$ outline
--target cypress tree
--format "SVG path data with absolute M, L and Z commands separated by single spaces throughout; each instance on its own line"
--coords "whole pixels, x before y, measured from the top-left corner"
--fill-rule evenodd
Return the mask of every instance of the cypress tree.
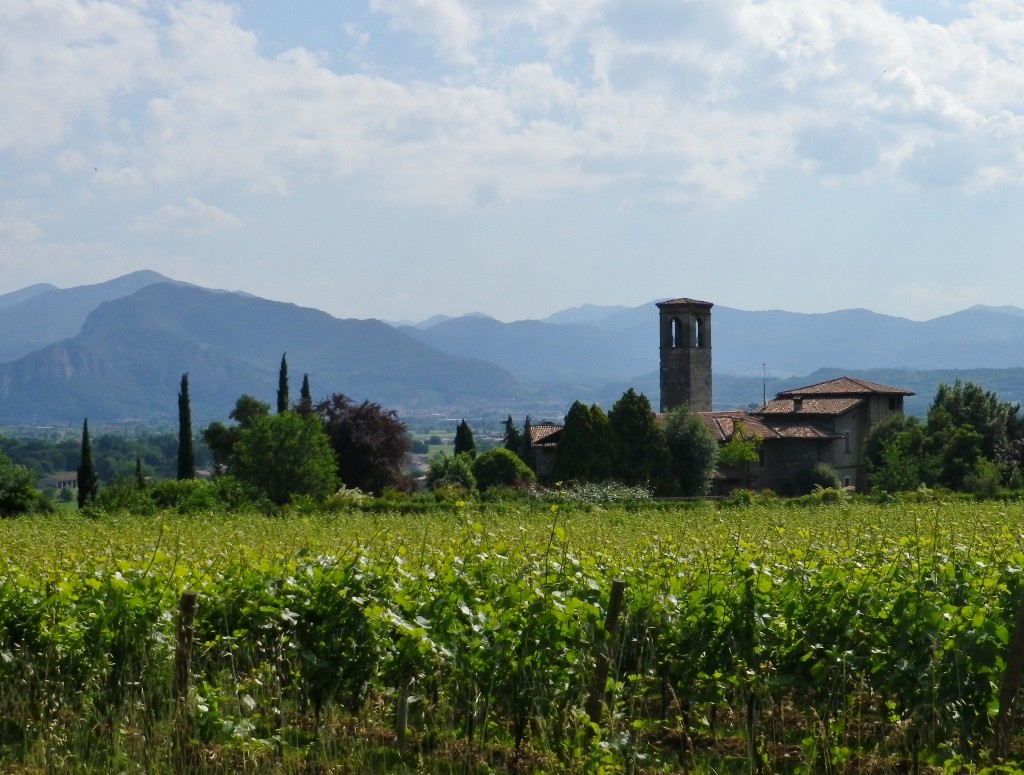
M 195 479 L 195 461 L 192 430 L 188 377 L 188 373 L 182 374 L 180 391 L 178 397 L 179 421 L 178 465 L 177 480 Z
M 533 470 L 535 470 L 535 456 L 532 449 L 531 430 L 531 418 L 528 414 L 525 418 L 522 432 L 520 436 L 521 449 L 517 451 L 521 459 Z
M 91 445 L 88 428 L 88 422 L 86 418 L 83 423 L 80 464 L 77 470 L 78 498 L 78 505 L 81 509 L 97 496 L 99 488 L 98 478 L 93 463 Z
M 136 462 L 136 471 L 135 476 L 138 489 L 145 489 L 146 483 L 142 465 L 141 457 L 137 455 Z
M 468 453 L 475 456 L 475 443 L 471 429 L 464 418 L 457 428 L 454 441 L 454 454 Z
M 279 382 L 277 394 L 277 414 L 283 414 L 289 410 L 289 398 L 288 371 L 286 357 L 286 353 L 282 355 L 279 372 Z
M 503 438 L 503 442 L 504 448 L 515 453 L 518 457 L 522 455 L 522 437 L 520 431 L 515 426 L 511 414 L 509 414 L 507 419 L 504 424 L 505 432 Z
M 308 373 L 303 375 L 303 380 L 300 392 L 300 400 L 295 410 L 304 417 L 310 416 L 313 411 L 313 407 Z

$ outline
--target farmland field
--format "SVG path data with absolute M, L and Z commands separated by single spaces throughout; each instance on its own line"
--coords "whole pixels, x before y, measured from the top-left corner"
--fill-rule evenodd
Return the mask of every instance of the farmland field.
M 0 771 L 9 772 L 633 772 L 842 772 L 973 771 L 991 762 L 1005 661 L 1024 584 L 1024 506 L 1013 503 L 928 503 L 722 506 L 710 503 L 579 506 L 533 503 L 441 505 L 421 513 L 361 510 L 273 517 L 258 515 L 58 516 L 0 521 Z M 186 590 L 198 593 L 186 704 L 175 702 L 178 601 Z M 605 622 L 614 580 L 626 582 L 621 615 Z M 609 680 L 595 692 L 595 676 L 607 666 Z M 1021 752 L 1015 736 L 1007 745 L 1011 759 Z

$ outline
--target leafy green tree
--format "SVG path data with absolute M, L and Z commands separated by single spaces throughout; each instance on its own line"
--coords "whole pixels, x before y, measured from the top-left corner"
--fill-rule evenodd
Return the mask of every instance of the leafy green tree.
M 678 483 L 680 495 L 689 496 L 699 496 L 708 493 L 718 458 L 719 447 L 709 428 L 699 414 L 691 411 L 687 405 L 682 405 L 668 413 L 664 426 L 664 432 L 670 457 L 671 478 Z
M 277 393 L 277 414 L 283 414 L 289 410 L 289 391 L 288 370 L 286 358 L 286 353 L 282 355 L 279 370 L 279 381 Z
M 464 453 L 469 454 L 471 457 L 476 455 L 475 443 L 472 430 L 464 418 L 457 427 L 454 440 L 454 454 L 457 456 Z
M 77 472 L 78 496 L 78 505 L 80 509 L 96 498 L 99 490 L 99 481 L 93 464 L 92 449 L 88 428 L 88 422 L 86 418 L 83 423 L 80 462 Z
M 504 448 L 497 448 L 481 454 L 473 461 L 471 469 L 478 488 L 483 491 L 496 486 L 514 487 L 519 488 L 536 481 L 536 477 L 533 471 L 514 453 Z
M 403 463 L 409 451 L 409 439 L 406 427 L 399 419 L 395 410 L 387 410 L 377 403 L 365 402 L 356 405 L 344 394 L 335 394 L 314 408 L 314 415 L 320 423 L 336 456 L 338 476 L 345 486 L 380 495 L 386 487 L 398 488 L 404 484 Z
M 203 440 L 210 449 L 215 467 L 222 472 L 231 472 L 235 464 L 235 449 L 244 431 L 270 416 L 270 405 L 246 394 L 240 397 L 229 416 L 237 425 L 229 426 L 219 422 L 211 423 L 202 433 Z
M 27 467 L 13 463 L 6 455 L 0 452 L 0 517 L 4 517 L 53 511 L 53 503 L 36 489 L 34 474 Z
M 615 441 L 608 418 L 597 404 L 590 406 L 576 400 L 566 415 L 563 428 L 559 437 L 553 477 L 560 481 L 602 482 L 613 474 L 611 465 Z
M 743 486 L 748 486 L 750 482 L 750 466 L 758 462 L 760 455 L 760 449 L 763 439 L 748 432 L 743 421 L 737 421 L 734 426 L 733 434 L 729 441 L 720 447 L 718 458 L 718 465 L 741 471 L 743 478 Z
M 984 436 L 969 425 L 963 425 L 944 433 L 941 439 L 942 445 L 937 458 L 938 476 L 935 483 L 956 490 L 962 490 L 967 486 L 967 477 L 977 470 L 979 460 L 986 459 L 984 453 Z
M 473 460 L 467 452 L 450 457 L 444 454 L 431 461 L 427 476 L 427 484 L 433 490 L 451 487 L 463 489 L 470 493 L 477 489 L 477 484 L 473 469 Z
M 192 428 L 189 389 L 188 374 L 186 373 L 181 376 L 180 391 L 178 397 L 179 429 L 178 440 L 178 461 L 177 480 L 195 479 L 195 457 Z
M 1005 455 L 1012 437 L 1019 434 L 1017 416 L 1021 405 L 1000 401 L 995 393 L 985 391 L 971 380 L 963 384 L 957 379 L 952 386 L 945 383 L 940 384 L 928 414 L 929 435 L 947 433 L 956 428 L 968 426 L 980 435 L 981 454 L 988 460 L 996 461 Z
M 272 503 L 283 506 L 295 496 L 306 496 L 319 501 L 336 491 L 338 486 L 334 453 L 320 423 L 313 419 L 305 419 L 295 413 L 287 412 L 283 414 L 265 417 L 244 428 L 234 449 L 234 473 L 241 482 L 263 492 Z
M 924 426 L 914 417 L 897 416 L 878 423 L 865 442 L 865 464 L 870 488 L 877 492 L 904 492 L 916 490 L 920 485 L 935 481 L 930 472 L 934 467 L 933 457 L 929 451 Z
M 647 397 L 631 388 L 616 401 L 608 415 L 615 446 L 613 475 L 624 483 L 630 485 L 648 484 L 656 488 L 665 480 L 669 461 L 669 453 L 664 434 L 658 425 L 655 414 Z

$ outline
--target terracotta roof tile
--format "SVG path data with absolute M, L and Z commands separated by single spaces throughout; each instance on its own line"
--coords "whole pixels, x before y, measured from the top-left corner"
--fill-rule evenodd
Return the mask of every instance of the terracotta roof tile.
M 758 415 L 820 415 L 837 416 L 845 413 L 862 403 L 864 399 L 853 397 L 840 397 L 836 398 L 775 398 L 753 412 Z
M 742 423 L 746 433 L 768 440 L 775 439 L 804 439 L 813 440 L 841 438 L 841 435 L 822 429 L 810 422 L 795 423 L 791 422 L 772 422 L 745 411 L 727 411 L 725 412 L 703 412 L 699 414 L 711 431 L 716 440 L 721 443 L 729 441 L 733 436 L 737 423 Z
M 876 394 L 891 395 L 916 395 L 911 391 L 901 388 L 884 385 L 856 378 L 845 376 L 823 382 L 777 393 L 777 397 L 782 398 L 815 395 L 843 396 Z
M 552 424 L 543 424 L 530 427 L 530 442 L 531 446 L 553 446 L 557 444 L 558 437 L 564 426 Z
M 660 307 L 664 305 L 667 306 L 678 304 L 690 304 L 705 305 L 709 307 L 713 306 L 713 303 L 711 302 L 688 298 L 680 298 L 676 299 L 668 300 L 658 302 L 656 306 Z

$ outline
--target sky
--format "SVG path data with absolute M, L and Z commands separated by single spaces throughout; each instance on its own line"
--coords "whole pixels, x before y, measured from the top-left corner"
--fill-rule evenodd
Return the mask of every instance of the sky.
M 479 311 L 503 320 L 538 318 L 580 304 L 636 306 L 666 297 L 693 297 L 740 309 L 818 312 L 860 307 L 921 321 L 975 305 L 1024 305 L 1024 4 L 1014 0 L 827 0 L 255 0 L 233 3 L 205 0 L 0 0 L 0 294 L 45 281 L 63 288 L 100 282 L 143 268 L 177 279 L 322 309 L 336 316 L 409 320 Z

